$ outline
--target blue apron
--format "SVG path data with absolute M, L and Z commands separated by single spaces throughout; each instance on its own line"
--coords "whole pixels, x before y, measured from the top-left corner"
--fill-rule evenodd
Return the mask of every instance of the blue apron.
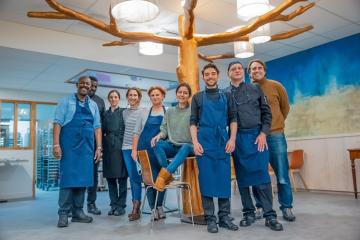
M 202 100 L 203 100 L 203 105 L 199 123 L 198 134 L 198 142 L 202 145 L 204 152 L 202 156 L 196 156 L 199 172 L 199 182 L 201 195 L 211 197 L 226 198 L 230 198 L 231 190 L 231 180 L 230 159 L 230 155 L 225 152 L 225 147 L 228 140 L 228 135 L 226 129 L 228 120 L 227 118 L 228 112 L 226 96 L 221 92 L 219 92 L 219 99 L 213 100 L 208 98 L 205 92 L 204 92 Z
M 161 167 L 158 162 L 155 155 L 152 147 L 151 146 L 151 139 L 155 136 L 160 132 L 160 128 L 163 118 L 163 116 L 151 116 L 152 108 L 151 108 L 146 122 L 144 127 L 140 135 L 138 145 L 138 150 L 147 150 L 147 151 L 152 169 L 152 172 L 154 180 L 156 179 Z M 163 106 L 164 112 L 165 114 L 165 109 Z
M 256 138 L 260 133 L 260 128 L 254 128 L 252 129 L 238 129 L 236 141 L 236 147 L 234 153 L 233 151 L 234 164 L 237 180 L 239 187 L 243 187 L 254 186 L 266 183 L 270 183 L 270 177 L 268 172 L 269 158 L 269 154 L 268 150 L 264 150 L 263 152 L 259 152 L 257 148 L 257 144 L 255 144 Z
M 79 100 L 76 100 L 76 110 L 72 120 L 61 128 L 60 137 L 60 144 L 62 152 L 62 157 L 60 163 L 60 188 L 85 187 L 93 186 L 94 176 L 93 178 L 94 158 L 94 130 L 93 123 L 94 119 L 89 107 L 89 103 L 87 101 L 84 107 L 79 106 Z

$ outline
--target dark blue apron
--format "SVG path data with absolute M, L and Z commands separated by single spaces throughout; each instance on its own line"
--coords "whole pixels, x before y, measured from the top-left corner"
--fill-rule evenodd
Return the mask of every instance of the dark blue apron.
M 270 183 L 270 177 L 268 172 L 269 158 L 269 154 L 268 150 L 264 150 L 264 152 L 259 152 L 257 148 L 257 144 L 255 144 L 256 138 L 260 133 L 260 128 L 255 128 L 251 129 L 238 129 L 236 141 L 236 147 L 233 153 L 234 163 L 235 170 L 239 187 L 243 187 L 254 186 L 266 183 Z
M 204 91 L 203 98 L 203 105 L 199 123 L 198 134 L 198 142 L 202 145 L 204 152 L 202 156 L 196 156 L 199 172 L 199 177 L 200 191 L 203 196 L 223 198 L 230 198 L 231 189 L 230 155 L 225 152 L 225 147 L 228 140 L 228 135 L 226 130 L 228 119 L 227 100 L 225 96 L 222 92 L 219 92 L 219 99 L 212 100 L 208 98 Z
M 60 137 L 60 144 L 62 152 L 62 157 L 60 163 L 60 188 L 85 187 L 93 186 L 94 150 L 94 130 L 93 123 L 94 119 L 89 107 L 88 101 L 83 108 L 79 104 L 79 100 L 76 100 L 76 110 L 72 120 L 61 128 Z
M 151 146 L 151 139 L 155 136 L 160 132 L 160 128 L 163 118 L 163 116 L 151 116 L 152 108 L 151 108 L 146 122 L 144 127 L 140 135 L 138 145 L 138 150 L 147 150 L 147 151 L 152 169 L 152 172 L 154 180 L 155 180 L 161 167 L 158 162 L 155 155 L 152 147 Z M 165 108 L 163 108 L 164 110 L 164 114 L 165 112 Z

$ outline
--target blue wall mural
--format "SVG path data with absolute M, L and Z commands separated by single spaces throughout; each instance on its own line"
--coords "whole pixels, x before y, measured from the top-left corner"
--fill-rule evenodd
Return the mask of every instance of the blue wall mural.
M 288 93 L 291 106 L 291 111 L 286 123 L 286 131 L 287 135 L 292 137 L 358 133 L 360 132 L 360 34 L 351 36 L 281 58 L 267 62 L 267 78 L 277 80 L 283 84 Z

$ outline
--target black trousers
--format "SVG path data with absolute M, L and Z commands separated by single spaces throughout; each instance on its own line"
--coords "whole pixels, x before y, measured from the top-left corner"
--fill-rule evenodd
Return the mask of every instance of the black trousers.
M 203 205 L 205 221 L 207 222 L 212 221 L 217 221 L 216 217 L 214 213 L 215 212 L 215 208 L 214 204 L 213 197 L 209 197 L 205 196 L 202 195 L 202 205 Z M 227 198 L 218 198 L 218 215 L 219 221 L 221 221 L 229 217 L 230 211 L 230 200 Z
M 107 178 L 108 188 L 109 188 L 110 206 L 113 208 L 122 208 L 122 209 L 126 208 L 127 187 L 127 178 Z
M 87 194 L 88 192 L 87 199 L 87 204 L 95 204 L 95 202 L 97 198 L 97 194 L 98 178 L 98 171 L 99 163 L 95 163 L 97 164 L 94 164 L 94 185 L 90 187 L 87 188 Z
M 257 192 L 259 199 L 258 199 L 262 206 L 264 211 L 263 217 L 266 218 L 275 218 L 277 217 L 276 213 L 273 209 L 273 203 L 272 190 L 271 183 L 266 183 L 268 184 L 264 184 L 253 186 L 252 185 L 253 191 Z M 250 215 L 255 216 L 255 206 L 254 206 L 250 191 L 250 187 L 239 187 L 239 190 L 243 207 L 243 214 L 244 216 L 248 216 Z

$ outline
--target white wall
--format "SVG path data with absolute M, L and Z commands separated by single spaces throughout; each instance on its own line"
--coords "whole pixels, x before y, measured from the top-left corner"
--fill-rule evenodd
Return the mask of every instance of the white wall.
M 288 139 L 288 150 L 303 149 L 305 154 L 304 161 L 304 165 L 301 172 L 309 189 L 317 190 L 346 191 L 353 192 L 353 186 L 351 168 L 351 163 L 347 149 L 352 148 L 359 148 L 360 144 L 360 133 L 348 136 L 331 136 L 315 138 Z M 360 161 L 357 161 L 356 167 L 357 175 L 357 183 L 360 187 Z M 297 186 L 303 187 L 298 178 L 295 181 Z
M 0 99 L 15 100 L 33 101 L 46 102 L 52 102 L 57 103 L 59 99 L 63 97 L 65 94 L 54 93 L 44 92 L 29 91 L 19 90 L 8 89 L 0 88 Z

